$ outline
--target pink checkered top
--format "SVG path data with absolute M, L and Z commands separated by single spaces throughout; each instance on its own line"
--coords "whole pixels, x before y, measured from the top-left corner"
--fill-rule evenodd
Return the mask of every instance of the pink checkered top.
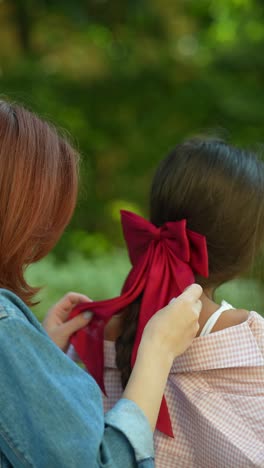
M 246 322 L 217 332 L 196 338 L 188 350 L 174 361 L 167 383 L 165 392 L 173 427 L 175 438 L 170 438 L 156 431 L 154 435 L 156 456 L 155 461 L 156 467 L 199 468 L 231 468 L 264 467 L 264 320 L 258 313 L 251 311 Z M 122 390 L 119 373 L 115 363 L 115 346 L 113 342 L 104 341 L 105 361 L 105 382 L 107 397 L 103 396 L 105 411 L 109 410 L 122 395 Z M 72 359 L 79 360 L 72 348 L 68 354 Z
M 159 432 L 155 431 L 155 462 L 157 468 L 231 468 L 264 467 L 264 320 L 258 313 L 251 311 L 246 322 L 208 335 L 196 338 L 190 348 L 174 361 L 168 380 L 165 392 L 173 427 L 175 438 L 170 438 Z M 104 410 L 109 410 L 121 396 L 122 392 L 119 373 L 115 363 L 115 346 L 113 342 L 105 341 L 105 384 L 108 397 L 104 397 Z

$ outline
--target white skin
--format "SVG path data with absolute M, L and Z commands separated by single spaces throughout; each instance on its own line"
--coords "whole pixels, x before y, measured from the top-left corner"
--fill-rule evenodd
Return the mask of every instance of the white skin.
M 197 284 L 193 284 L 188 288 L 176 299 L 155 314 L 146 325 L 138 351 L 137 358 L 127 385 L 122 397 L 132 400 L 141 408 L 148 420 L 153 432 L 155 428 L 161 402 L 170 369 L 174 359 L 185 351 L 191 344 L 199 329 L 198 319 L 202 306 L 200 299 L 202 288 Z M 66 350 L 72 333 L 88 324 L 92 317 L 86 318 L 85 313 L 81 314 L 70 321 L 66 321 L 75 304 L 91 300 L 87 297 L 77 293 L 69 293 L 52 307 L 44 321 L 43 325 L 50 337 L 61 349 Z
M 68 318 L 74 307 L 79 304 L 85 302 L 89 302 L 92 300 L 85 295 L 73 292 L 69 292 L 52 307 L 48 312 L 43 322 L 43 326 L 50 337 L 59 348 L 66 352 L 69 345 L 69 339 L 72 334 L 78 330 L 84 327 L 88 324 L 92 317 L 91 313 L 87 312 L 82 313 L 70 320 Z

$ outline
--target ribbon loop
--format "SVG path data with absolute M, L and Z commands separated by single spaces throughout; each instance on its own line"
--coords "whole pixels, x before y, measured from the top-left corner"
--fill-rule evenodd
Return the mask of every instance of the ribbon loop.
M 166 240 L 168 246 L 181 261 L 189 263 L 191 268 L 197 273 L 206 277 L 208 276 L 208 264 L 206 240 L 204 236 L 187 228 L 186 220 L 182 220 L 174 222 L 168 222 L 158 228 L 148 221 L 133 213 L 121 209 L 121 219 L 124 236 L 132 265 L 135 265 L 146 252 L 149 247 L 151 241 L 157 241 Z

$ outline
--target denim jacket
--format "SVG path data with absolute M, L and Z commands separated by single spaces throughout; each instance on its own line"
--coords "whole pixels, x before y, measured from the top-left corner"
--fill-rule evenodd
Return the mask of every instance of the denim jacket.
M 154 467 L 152 433 L 147 420 L 136 404 L 129 400 L 121 399 L 104 417 L 100 389 L 90 375 L 82 370 L 55 346 L 32 313 L 20 299 L 9 291 L 0 289 L 0 467 L 77 468 L 115 467 L 126 468 L 132 467 L 149 468 Z

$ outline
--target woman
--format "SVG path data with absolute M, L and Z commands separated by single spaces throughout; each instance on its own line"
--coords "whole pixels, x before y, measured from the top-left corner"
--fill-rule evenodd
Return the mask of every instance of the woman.
M 20 106 L 0 102 L 0 256 L 1 261 L 0 280 L 0 409 L 0 462 L 3 467 L 120 467 L 139 466 L 143 468 L 153 466 L 152 432 L 154 428 L 166 381 L 173 359 L 189 346 L 198 329 L 198 318 L 201 306 L 199 299 L 202 290 L 197 284 L 184 292 L 182 296 L 154 316 L 145 329 L 134 368 L 121 400 L 104 417 L 100 389 L 90 375 L 85 373 L 72 362 L 53 343 L 28 308 L 32 303 L 36 290 L 29 286 L 24 277 L 26 267 L 47 255 L 60 237 L 71 218 L 75 205 L 77 193 L 77 174 L 78 156 L 69 143 L 58 135 L 54 128 Z M 89 322 L 85 316 L 76 319 L 67 326 L 64 323 L 74 304 L 88 299 L 78 294 L 70 294 L 52 310 L 57 318 L 56 324 L 47 317 L 46 326 L 55 336 L 58 330 L 63 330 L 63 338 L 65 347 L 70 333 Z

